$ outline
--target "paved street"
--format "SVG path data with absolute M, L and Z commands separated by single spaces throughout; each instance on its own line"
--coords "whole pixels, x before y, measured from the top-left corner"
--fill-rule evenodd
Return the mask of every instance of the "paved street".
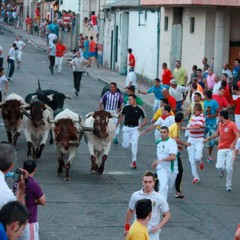
M 84 141 L 81 142 L 76 159 L 74 159 L 70 173 L 71 181 L 67 182 L 61 177 L 56 177 L 57 163 L 56 147 L 48 144 L 44 150 L 41 160 L 37 160 L 38 170 L 36 177 L 47 197 L 47 203 L 45 207 L 39 206 L 40 240 L 62 240 L 66 239 L 73 240 L 123 240 L 123 228 L 128 202 L 133 191 L 141 189 L 141 176 L 145 170 L 150 169 L 152 162 L 156 157 L 153 133 L 149 133 L 140 139 L 137 171 L 129 169 L 130 159 L 130 151 L 124 150 L 120 144 L 112 146 L 109 157 L 105 165 L 105 171 L 102 176 L 90 175 L 90 158 L 87 147 Z M 240 221 L 239 201 L 240 195 L 240 162 L 238 158 L 234 164 L 233 191 L 228 193 L 225 189 L 225 178 L 219 180 L 214 164 L 205 163 L 205 169 L 200 173 L 201 183 L 197 185 L 193 185 L 186 151 L 182 155 L 184 168 L 183 191 L 185 195 L 184 201 L 173 197 L 174 193 L 170 194 L 169 203 L 172 215 L 170 222 L 162 231 L 160 240 L 232 240 L 237 225 Z M 53 89 L 72 96 L 72 100 L 66 100 L 65 106 L 78 113 L 84 118 L 87 112 L 97 110 L 100 93 L 105 84 L 90 77 L 84 76 L 82 82 L 80 96 L 76 98 L 73 92 L 72 69 L 65 64 L 62 74 L 49 75 L 48 60 L 46 53 L 28 43 L 23 55 L 23 60 L 21 68 L 16 70 L 13 76 L 14 81 L 10 83 L 10 91 L 25 97 L 29 93 L 35 91 L 38 78 L 41 83 L 42 89 Z M 18 145 L 19 150 L 17 166 L 21 166 L 26 157 L 27 148 L 23 133 L 19 138 Z M 13 33 L 6 32 L 0 38 L 0 44 L 4 46 L 5 56 L 14 39 Z M 1 123 L 0 128 L 1 140 L 8 139 Z M 147 115 L 151 118 L 151 109 L 146 107 Z M 13 183 L 10 179 L 9 184 Z

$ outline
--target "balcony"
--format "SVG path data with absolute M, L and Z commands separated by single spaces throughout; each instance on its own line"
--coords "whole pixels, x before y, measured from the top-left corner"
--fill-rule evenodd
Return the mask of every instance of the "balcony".
M 236 7 L 240 7 L 240 0 L 141 0 L 141 5 L 146 6 L 172 6 L 176 5 L 187 6 L 191 5 L 202 6 L 223 6 Z

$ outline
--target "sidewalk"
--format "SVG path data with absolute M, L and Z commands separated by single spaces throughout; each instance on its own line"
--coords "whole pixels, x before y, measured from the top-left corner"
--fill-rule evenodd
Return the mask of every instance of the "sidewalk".
M 118 86 L 118 88 L 122 91 L 124 91 L 125 83 L 126 76 L 120 75 L 116 72 L 110 70 L 106 68 L 101 66 L 99 69 L 95 66 L 93 66 L 89 68 L 86 68 L 86 72 L 88 72 L 90 77 L 108 84 L 111 82 L 116 82 Z M 13 33 L 13 34 L 21 36 L 23 40 L 42 50 L 43 51 L 47 51 L 47 45 L 46 40 L 41 38 L 41 37 L 26 33 L 24 30 L 16 28 L 12 26 L 6 25 L 1 26 L 6 30 Z M 152 108 L 154 101 L 154 95 L 152 92 L 151 94 L 145 95 L 139 95 L 142 99 L 145 105 Z M 140 83 L 140 89 L 144 91 L 145 91 L 150 87 L 145 84 Z M 70 52 L 69 54 L 65 54 L 69 56 Z

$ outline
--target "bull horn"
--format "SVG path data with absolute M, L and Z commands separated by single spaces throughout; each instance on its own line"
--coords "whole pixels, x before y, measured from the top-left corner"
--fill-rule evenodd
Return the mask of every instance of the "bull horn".
M 47 94 L 47 98 L 49 101 L 53 101 L 53 98 L 54 94 L 49 94 L 48 96 Z
M 53 112 L 52 108 L 51 108 L 46 104 L 44 104 L 46 109 L 48 109 L 52 114 Z
M 119 114 L 117 113 L 111 113 L 111 116 L 117 118 L 119 118 Z
M 32 119 L 30 114 L 24 109 L 22 109 L 23 114 L 31 120 Z
M 54 120 L 50 120 L 48 116 L 47 120 L 49 124 L 50 123 L 53 124 L 54 122 L 54 124 L 58 121 Z
M 25 104 L 20 107 L 23 109 L 31 107 L 30 106 L 30 104 Z
M 0 107 L 2 107 L 6 102 L 7 101 L 4 101 L 0 102 Z
M 94 128 L 88 127 L 82 127 L 82 130 L 85 131 L 94 131 Z
M 72 99 L 69 95 L 65 95 L 65 98 L 68 99 Z
M 94 112 L 92 112 L 88 113 L 85 117 L 88 118 L 89 118 L 89 117 L 94 115 Z

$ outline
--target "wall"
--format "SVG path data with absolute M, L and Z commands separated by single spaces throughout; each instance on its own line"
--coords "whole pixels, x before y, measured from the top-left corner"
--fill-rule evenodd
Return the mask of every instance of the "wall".
M 182 66 L 187 70 L 188 76 L 189 77 L 190 77 L 192 70 L 192 65 L 196 65 L 200 68 L 202 68 L 202 60 L 204 56 L 205 40 L 205 36 L 206 24 L 205 26 L 206 20 L 206 16 L 205 9 L 203 8 L 184 8 L 183 13 L 183 20 L 182 49 Z M 191 16 L 195 18 L 195 28 L 194 33 L 190 33 L 190 20 Z M 209 44 L 213 51 L 214 50 L 213 43 L 214 45 L 214 41 L 212 42 L 208 42 L 208 46 Z M 206 33 L 210 34 L 213 32 L 212 29 L 208 28 Z M 215 56 L 213 54 L 211 55 L 206 55 L 210 61 L 210 57 L 211 57 Z
M 158 16 L 157 12 L 151 12 L 149 11 L 145 13 L 145 10 L 141 16 L 140 24 L 145 26 L 139 26 L 139 15 L 138 11 L 131 11 L 129 14 L 129 29 L 128 44 L 128 48 L 132 48 L 134 54 L 136 59 L 136 66 L 135 70 L 137 74 L 143 75 L 145 77 L 149 79 L 153 79 L 157 77 L 156 75 L 157 63 L 157 27 L 158 19 L 157 21 Z
M 63 4 L 59 4 L 59 10 L 62 11 L 62 10 L 69 11 L 69 10 L 73 11 L 77 13 L 79 8 L 79 1 L 81 0 L 73 0 L 75 1 L 67 0 L 62 0 L 63 2 Z
M 230 36 L 230 40 L 233 41 L 240 41 L 240 30 L 239 32 L 240 27 L 239 14 L 239 9 L 232 9 L 231 12 L 231 19 Z

